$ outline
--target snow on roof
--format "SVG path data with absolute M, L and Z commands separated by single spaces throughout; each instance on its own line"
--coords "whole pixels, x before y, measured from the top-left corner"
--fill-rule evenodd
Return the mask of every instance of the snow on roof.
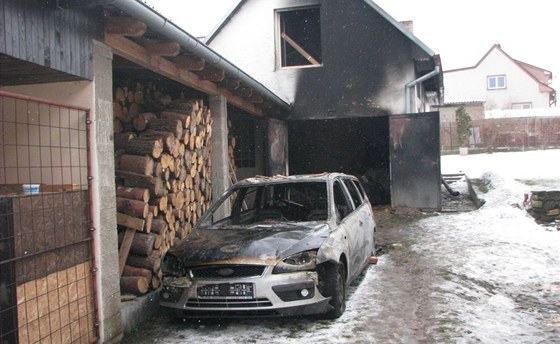
M 560 117 L 560 107 L 551 107 L 549 108 L 543 108 L 521 109 L 492 110 L 485 111 L 485 119 L 506 118 L 534 117 Z

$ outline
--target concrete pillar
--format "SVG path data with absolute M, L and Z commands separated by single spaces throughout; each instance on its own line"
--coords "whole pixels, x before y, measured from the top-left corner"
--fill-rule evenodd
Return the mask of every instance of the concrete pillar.
M 210 96 L 210 108 L 213 120 L 212 137 L 212 193 L 213 201 L 217 200 L 220 196 L 231 184 L 229 170 L 228 148 L 227 101 L 223 95 Z M 223 209 L 231 209 L 227 204 L 226 207 L 220 207 Z M 225 216 L 229 214 L 219 214 Z
M 91 117 L 93 122 L 90 128 L 91 145 L 90 149 L 92 170 L 94 178 L 91 183 L 93 224 L 96 229 L 94 233 L 96 276 L 96 287 L 99 327 L 99 343 L 118 343 L 122 338 L 123 332 L 122 328 L 120 306 L 120 294 L 118 262 L 118 246 L 116 212 L 116 203 L 113 131 L 112 98 L 112 61 L 113 57 L 112 50 L 101 42 L 94 41 L 93 48 L 93 64 L 94 104 Z
M 267 144 L 268 161 L 267 170 L 268 175 L 272 176 L 277 175 L 288 175 L 289 170 L 288 151 L 288 127 L 286 122 L 284 121 L 272 118 L 268 118 L 268 135 L 269 141 Z

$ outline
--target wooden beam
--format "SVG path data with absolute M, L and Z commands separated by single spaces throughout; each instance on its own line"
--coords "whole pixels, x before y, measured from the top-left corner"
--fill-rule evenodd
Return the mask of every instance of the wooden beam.
M 244 86 L 240 86 L 240 87 L 233 91 L 233 93 L 239 96 L 246 98 L 251 97 L 253 94 L 253 89 L 250 87 Z
M 105 34 L 114 34 L 135 37 L 143 36 L 146 32 L 147 28 L 147 25 L 141 21 L 138 20 L 131 17 L 110 17 L 106 19 L 105 28 Z
M 264 102 L 264 98 L 260 95 L 258 94 L 254 94 L 250 97 L 248 97 L 248 100 L 254 104 L 262 104 Z
M 178 43 L 174 42 L 155 42 L 153 43 L 149 43 L 144 46 L 148 54 L 152 56 L 162 56 L 171 57 L 179 55 L 181 47 Z
M 155 72 L 163 76 L 187 86 L 211 95 L 223 95 L 231 105 L 235 106 L 255 116 L 263 116 L 263 111 L 250 102 L 239 97 L 209 81 L 203 80 L 192 72 L 180 68 L 170 61 L 161 57 L 157 57 L 153 58 L 147 53 L 145 48 L 120 35 L 106 34 L 104 42 L 111 47 L 114 53 L 145 68 Z
M 268 101 L 264 101 L 260 106 L 260 108 L 265 110 L 269 110 L 273 108 L 273 105 Z
M 119 277 L 122 276 L 122 275 L 130 250 L 136 231 L 135 229 L 127 228 L 125 232 L 123 240 L 119 249 Z
M 177 56 L 173 61 L 179 68 L 186 69 L 192 71 L 201 71 L 205 69 L 206 61 L 202 58 L 194 56 Z
M 320 62 L 319 62 L 315 59 L 306 51 L 298 44 L 286 34 L 283 32 L 280 36 L 299 53 L 313 65 L 320 65 Z
M 231 91 L 238 89 L 241 85 L 240 81 L 236 79 L 231 79 L 227 78 L 228 79 L 225 79 L 225 88 Z
M 225 78 L 225 73 L 223 70 L 215 69 L 205 69 L 197 73 L 198 74 L 200 78 L 210 81 L 215 82 L 223 81 Z

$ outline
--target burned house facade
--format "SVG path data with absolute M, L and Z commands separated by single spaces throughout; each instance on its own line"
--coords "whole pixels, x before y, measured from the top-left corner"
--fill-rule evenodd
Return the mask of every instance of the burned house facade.
M 292 105 L 292 109 L 285 115 L 288 138 L 288 170 L 290 174 L 337 171 L 360 175 L 371 190 L 372 203 L 435 209 L 439 208 L 439 144 L 436 114 L 430 113 L 432 105 L 437 105 L 442 97 L 442 74 L 439 56 L 373 2 L 368 0 L 281 0 L 267 1 L 245 0 L 240 2 L 206 39 L 208 45 L 238 65 Z
M 118 342 L 148 308 L 151 298 L 141 298 L 134 308 L 120 298 L 131 280 L 137 290 L 157 290 L 159 263 L 176 236 L 183 236 L 203 213 L 209 202 L 236 180 L 233 162 L 238 162 L 237 176 L 333 171 L 356 173 L 369 182 L 378 203 L 437 209 L 439 192 L 439 156 L 437 130 L 433 130 L 435 114 L 428 112 L 440 93 L 438 57 L 371 1 L 243 1 L 211 37 L 209 47 L 139 0 L 91 1 L 0 0 L 0 147 L 0 269 L 2 294 L 0 301 L 0 342 L 51 341 Z M 169 99 L 191 115 L 180 114 L 173 138 L 179 154 L 157 134 L 152 151 L 142 151 L 142 124 L 155 119 L 159 128 L 173 129 L 163 121 L 162 111 L 169 110 Z M 170 205 L 154 207 L 155 199 L 140 197 L 149 213 L 136 214 L 130 205 L 138 203 L 117 199 L 118 187 L 140 185 Z M 134 238 L 155 233 L 156 223 L 160 226 L 157 233 L 164 245 L 139 254 L 130 252 Z M 149 278 L 122 279 L 131 256 L 150 263 Z M 146 165 L 124 170 L 123 156 Z M 123 131 L 133 142 L 120 146 Z M 220 41 L 230 41 L 229 49 L 220 45 Z M 240 31 L 252 26 L 250 34 Z

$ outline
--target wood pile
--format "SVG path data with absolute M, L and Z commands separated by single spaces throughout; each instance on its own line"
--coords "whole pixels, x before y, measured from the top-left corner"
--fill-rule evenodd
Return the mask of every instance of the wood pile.
M 534 217 L 539 224 L 556 224 L 556 228 L 560 230 L 560 191 L 533 191 L 530 197 L 526 194 L 526 199 L 523 203 L 526 209 L 528 207 L 528 213 Z
M 238 168 L 235 162 L 235 149 L 237 141 L 236 137 L 232 135 L 231 134 L 228 138 L 228 153 L 229 169 L 230 179 L 232 184 L 235 184 L 237 181 L 237 172 Z M 228 133 L 232 133 L 232 121 L 228 120 L 227 124 L 228 128 Z
M 121 292 L 142 295 L 151 289 L 160 288 L 162 275 L 161 263 L 164 256 L 177 240 L 184 238 L 207 209 L 211 201 L 211 157 L 212 118 L 210 111 L 201 100 L 183 99 L 172 100 L 170 96 L 158 92 L 154 86 L 137 84 L 134 90 L 123 87 L 116 88 L 114 103 L 115 159 L 117 194 L 117 218 L 119 230 L 119 266 L 121 274 Z

